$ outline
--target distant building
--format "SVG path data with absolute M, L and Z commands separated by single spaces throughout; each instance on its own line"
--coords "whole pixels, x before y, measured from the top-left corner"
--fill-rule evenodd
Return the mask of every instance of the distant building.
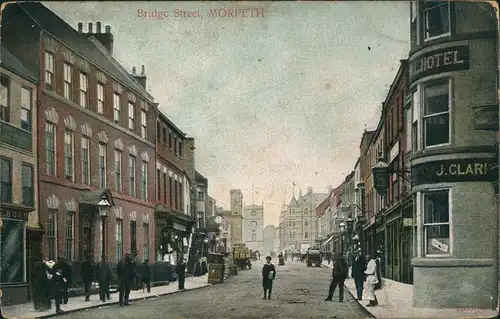
M 261 251 L 263 243 L 263 232 L 264 214 L 263 205 L 249 205 L 244 207 L 243 216 L 243 241 L 249 249 L 253 250 L 257 250 Z
M 230 189 L 230 200 L 231 198 L 230 210 L 231 214 L 227 217 L 231 225 L 231 241 L 233 245 L 238 244 L 243 242 L 243 236 L 242 232 L 243 222 L 243 195 L 240 189 Z
M 276 251 L 275 243 L 276 239 L 277 231 L 276 227 L 273 225 L 268 225 L 264 227 L 263 234 L 262 253 L 266 255 Z

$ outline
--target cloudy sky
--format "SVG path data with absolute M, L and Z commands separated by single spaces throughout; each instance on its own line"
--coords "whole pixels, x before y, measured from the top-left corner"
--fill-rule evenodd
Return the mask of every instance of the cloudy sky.
M 255 203 L 264 202 L 265 224 L 277 224 L 281 205 L 292 196 L 292 182 L 304 190 L 310 185 L 315 192 L 327 192 L 328 185 L 337 186 L 352 169 L 359 154 L 359 141 L 365 125 L 370 129 L 375 127 L 379 118 L 380 106 L 397 71 L 400 59 L 406 58 L 409 50 L 409 2 L 328 2 L 319 2 L 229 3 L 187 2 L 87 2 L 83 3 L 53 2 L 44 3 L 76 29 L 78 22 L 83 22 L 85 32 L 90 21 L 110 26 L 115 39 L 114 48 L 116 58 L 128 69 L 145 65 L 148 81 L 148 90 L 160 104 L 161 110 L 186 133 L 196 139 L 196 165 L 198 170 L 209 179 L 209 194 L 217 200 L 219 205 L 229 208 L 229 189 L 242 188 L 246 204 L 251 204 L 253 188 Z M 243 18 L 209 17 L 209 10 L 221 8 L 264 8 L 265 17 Z M 200 10 L 201 19 L 173 17 L 175 9 Z M 163 19 L 138 17 L 138 10 L 167 12 L 170 17 Z

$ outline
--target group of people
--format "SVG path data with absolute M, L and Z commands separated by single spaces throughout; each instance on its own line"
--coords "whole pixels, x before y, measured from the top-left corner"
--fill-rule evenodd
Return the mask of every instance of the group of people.
M 33 274 L 33 297 L 34 307 L 36 311 L 45 311 L 50 309 L 52 300 L 55 300 L 56 313 L 60 314 L 64 312 L 61 308 L 61 304 L 68 304 L 69 295 L 69 288 L 71 287 L 74 275 L 70 266 L 62 256 L 55 262 L 47 259 L 41 262 L 35 264 L 35 268 Z M 134 282 L 138 279 L 149 294 L 151 290 L 151 274 L 148 258 L 139 266 L 137 271 L 131 253 L 126 253 L 122 261 L 119 262 L 116 269 L 116 273 L 118 278 L 119 302 L 120 306 L 126 306 L 130 305 L 129 300 L 130 292 Z M 110 286 L 113 277 L 109 264 L 102 260 L 95 267 L 88 256 L 81 264 L 80 270 L 80 274 L 83 285 L 85 297 L 85 301 L 90 301 L 92 282 L 97 281 L 99 285 L 99 299 L 103 302 L 111 299 L 110 290 Z M 180 259 L 175 268 L 178 280 L 178 288 L 181 290 L 185 289 L 186 265 L 183 259 Z
M 378 306 L 378 301 L 374 291 L 381 289 L 382 281 L 379 260 L 375 254 L 364 257 L 361 251 L 358 252 L 352 263 L 351 276 L 355 282 L 357 297 L 358 300 L 362 300 L 363 296 L 370 301 L 367 306 Z M 338 286 L 339 289 L 339 301 L 343 303 L 344 295 L 344 282 L 349 276 L 349 265 L 340 253 L 333 254 L 332 279 L 329 288 L 328 295 L 324 301 L 332 301 L 334 292 Z M 271 257 L 268 256 L 262 270 L 262 284 L 264 292 L 263 299 L 270 300 L 273 285 L 273 281 L 276 277 L 276 268 L 271 262 Z M 284 256 L 280 253 L 278 257 L 281 262 Z

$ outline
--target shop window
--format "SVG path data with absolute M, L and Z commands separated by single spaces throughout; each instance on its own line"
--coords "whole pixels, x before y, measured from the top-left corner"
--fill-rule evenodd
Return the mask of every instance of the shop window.
M 449 210 L 449 190 L 443 190 L 441 191 L 436 191 L 423 193 L 423 213 L 424 219 L 423 223 L 424 229 L 425 251 L 425 255 L 446 255 L 450 253 L 450 239 Z
M 116 257 L 116 261 L 118 262 L 122 260 L 123 256 L 123 220 L 121 219 L 116 219 L 115 232 L 115 237 Z
M 0 158 L 0 202 L 5 203 L 12 203 L 12 164 L 11 160 L 4 158 Z
M 445 81 L 441 81 L 430 84 L 427 85 L 424 90 L 424 103 L 425 103 L 423 116 L 424 126 L 424 139 L 425 147 L 436 146 L 450 143 L 450 97 L 450 83 L 448 79 Z
M 27 131 L 31 132 L 32 130 L 32 106 L 31 108 L 32 100 L 32 95 L 31 90 L 23 87 L 21 89 L 21 128 L 22 128 Z
M 429 1 L 425 2 L 423 11 L 424 15 L 424 28 L 425 26 L 424 39 L 429 40 L 445 36 L 450 35 L 450 3 L 442 1 Z
M 74 244 L 74 212 L 67 212 L 66 218 L 65 237 L 65 254 L 66 260 L 70 262 L 73 260 Z
M 46 235 L 48 246 L 48 258 L 55 261 L 57 257 L 57 235 L 56 237 L 57 231 L 57 212 L 53 210 L 48 211 L 47 222 L 47 231 Z
M 21 178 L 22 182 L 22 204 L 29 207 L 34 207 L 34 183 L 33 166 L 29 164 L 23 164 L 22 167 L 22 174 Z
M 2 284 L 7 283 L 9 284 L 24 283 L 24 256 L 25 252 L 24 247 L 24 226 L 22 221 L 6 219 L 3 219 L 2 231 L 0 233 L 1 242 L 0 247 L 2 254 L 0 261 L 1 268 L 0 272 Z

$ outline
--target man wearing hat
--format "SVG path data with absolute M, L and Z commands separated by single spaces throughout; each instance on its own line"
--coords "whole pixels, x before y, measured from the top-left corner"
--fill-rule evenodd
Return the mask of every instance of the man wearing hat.
M 363 288 L 363 286 L 365 278 L 365 274 L 366 266 L 367 262 L 362 253 L 361 249 L 360 248 L 353 262 L 352 269 L 352 276 L 355 282 L 357 297 L 358 300 L 362 300 Z
M 274 264 L 271 263 L 271 257 L 267 255 L 266 260 L 266 264 L 264 264 L 262 271 L 264 296 L 263 299 L 271 300 L 271 294 L 272 290 L 273 282 L 276 276 L 276 270 Z
M 139 277 L 135 269 L 134 265 L 132 261 L 132 257 L 130 253 L 126 253 L 124 258 L 117 266 L 117 272 L 119 284 L 119 300 L 120 306 L 126 306 L 130 305 L 129 302 L 129 296 L 132 284 L 135 279 Z

